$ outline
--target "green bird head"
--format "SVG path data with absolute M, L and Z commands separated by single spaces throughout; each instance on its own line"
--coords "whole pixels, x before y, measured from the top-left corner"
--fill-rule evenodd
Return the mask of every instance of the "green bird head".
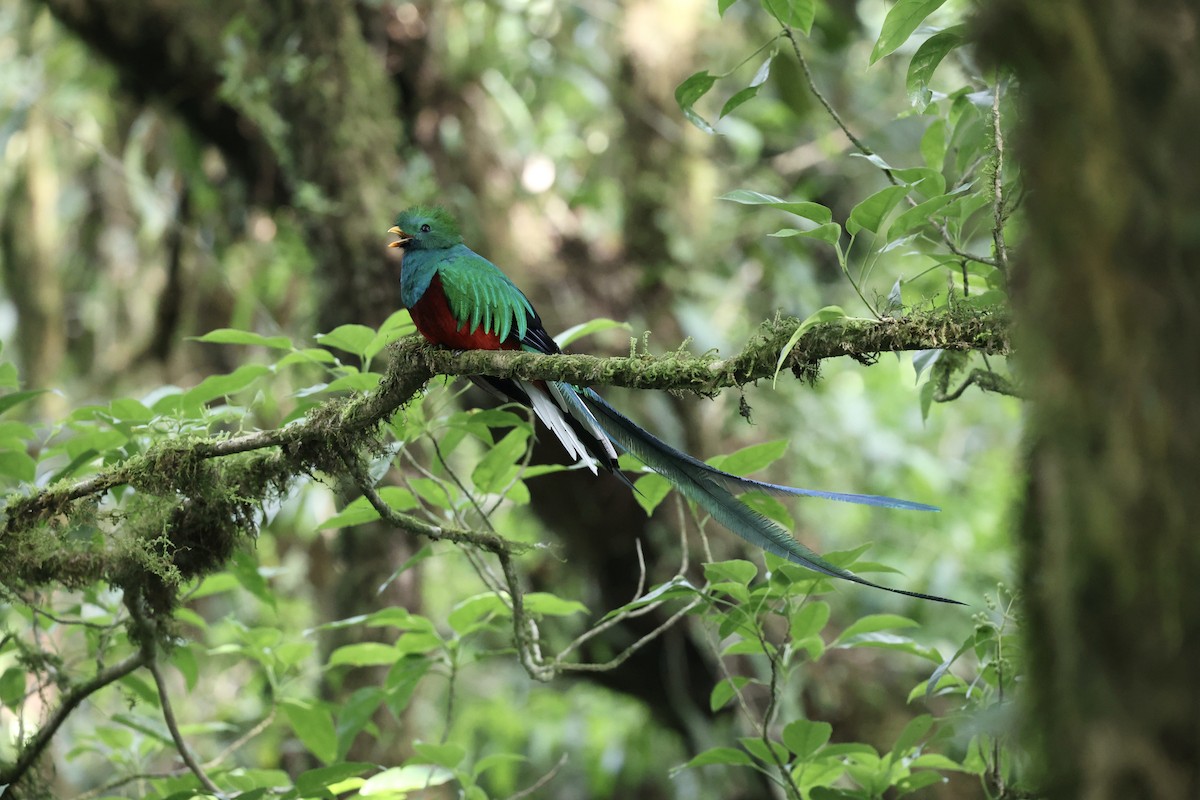
M 445 210 L 439 207 L 427 207 L 417 206 L 403 211 L 397 216 L 394 226 L 387 232 L 397 235 L 399 239 L 388 246 L 406 249 L 427 250 L 447 249 L 462 242 L 462 237 L 457 224 L 453 217 Z

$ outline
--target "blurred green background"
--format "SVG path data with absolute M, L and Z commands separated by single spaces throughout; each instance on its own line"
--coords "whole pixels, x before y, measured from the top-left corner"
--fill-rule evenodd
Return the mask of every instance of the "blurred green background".
M 217 327 L 287 336 L 300 347 L 345 322 L 377 327 L 397 307 L 397 270 L 384 233 L 399 209 L 420 202 L 444 203 L 463 221 L 467 243 L 502 267 L 530 296 L 552 333 L 598 316 L 629 322 L 574 344 L 574 352 L 624 355 L 645 330 L 655 354 L 679 347 L 731 355 L 777 310 L 803 317 L 828 304 L 869 316 L 828 244 L 767 235 L 795 222 L 785 212 L 717 200 L 737 188 L 823 203 L 842 221 L 857 202 L 887 184 L 880 171 L 854 151 L 811 94 L 785 39 L 742 65 L 695 106 L 717 129 L 709 136 L 685 120 L 673 93 L 695 71 L 725 72 L 775 36 L 779 25 L 755 2 L 734 3 L 722 17 L 712 0 L 383 2 L 157 4 L 135 0 L 119 11 L 101 4 L 22 0 L 0 6 L 0 358 L 15 365 L 21 387 L 51 389 L 22 410 L 42 484 L 65 463 L 40 456 L 72 437 L 73 410 L 127 396 L 145 402 L 243 363 L 269 363 L 271 352 L 194 341 Z M 940 505 L 939 515 L 882 511 L 811 500 L 788 502 L 798 536 L 821 553 L 875 543 L 863 558 L 899 569 L 879 581 L 963 599 L 967 608 L 935 605 L 844 584 L 823 599 L 833 608 L 826 641 L 866 614 L 899 613 L 920 623 L 907 637 L 948 657 L 971 635 L 1011 570 L 1008 512 L 1020 484 L 1018 402 L 972 391 L 923 415 L 911 354 L 882 354 L 876 363 L 828 362 L 812 387 L 783 376 L 712 400 L 611 390 L 605 395 L 644 426 L 703 459 L 763 441 L 788 440 L 787 454 L 758 477 L 791 485 L 898 496 Z M 448 544 L 431 547 L 411 570 L 392 575 L 421 546 L 389 528 L 322 529 L 343 502 L 337 482 L 308 479 L 266 511 L 256 547 L 191 595 L 180 614 L 185 638 L 173 656 L 176 708 L 194 749 L 228 769 L 300 771 L 317 765 L 303 734 L 306 708 L 346 709 L 396 672 L 324 668 L 335 647 L 380 632 L 317 627 L 396 604 L 427 618 L 445 635 L 453 609 L 486 589 L 470 559 Z M 777 792 L 752 771 L 710 766 L 671 772 L 702 750 L 754 732 L 737 708 L 711 712 L 708 693 L 719 679 L 713 625 L 692 616 L 617 670 L 534 683 L 511 655 L 503 626 L 434 660 L 399 713 L 375 713 L 347 760 L 399 765 L 420 741 L 458 744 L 474 759 L 509 752 L 479 779 L 488 796 L 505 797 L 551 775 L 534 797 L 761 797 Z M 638 580 L 634 541 L 643 541 L 649 584 L 668 579 L 679 564 L 680 502 L 672 497 L 649 519 L 617 481 L 569 472 L 528 479 L 530 502 L 502 504 L 490 521 L 505 536 L 552 545 L 521 559 L 530 588 L 583 602 L 588 613 L 545 620 L 542 634 L 559 643 L 629 598 Z M 907 95 L 904 74 L 916 42 L 867 67 L 889 4 L 875 0 L 826 0 L 802 46 L 816 82 L 850 127 L 892 164 L 915 166 L 930 125 L 957 125 L 947 105 L 919 114 Z M 831 722 L 834 742 L 865 742 L 885 753 L 909 720 L 927 709 L 952 716 L 963 698 L 908 698 L 936 664 L 893 649 L 839 648 L 791 671 L 777 694 L 782 715 Z M 162 773 L 178 766 L 144 691 L 130 681 L 77 712 L 55 742 L 48 784 L 58 796 L 78 796 L 125 775 Z M 864 296 L 876 306 L 902 283 L 902 304 L 924 310 L 962 289 L 958 268 L 917 245 L 885 251 L 862 237 L 847 256 Z M 63 671 L 86 668 L 100 644 L 21 605 L 108 621 L 119 601 L 99 586 L 82 593 L 44 592 L 2 598 L 5 629 L 48 636 Z M 214 429 L 276 427 L 296 412 L 318 369 L 281 370 L 235 398 Z M 489 400 L 437 382 L 419 408 L 433 431 L 446 416 Z M 938 71 L 938 96 L 982 87 L 967 54 Z M 774 47 L 779 52 L 757 97 L 716 123 L 721 103 L 752 79 Z M 394 472 L 438 471 L 429 437 L 413 437 Z M 130 781 L 99 796 L 168 796 L 186 777 Z M 763 561 L 720 527 L 706 528 L 714 557 Z M 647 632 L 636 626 L 610 631 L 588 654 L 598 661 Z M 33 705 L 0 709 L 5 760 Z M 945 750 L 964 759 L 974 733 L 967 724 L 947 727 Z M 924 790 L 947 798 L 979 795 L 975 776 Z M 468 475 L 481 450 L 472 443 L 447 456 Z M 928 23 L 955 24 L 968 4 L 950 1 Z M 962 230 L 962 243 L 988 247 L 987 222 Z M 731 669 L 763 678 L 763 663 L 735 654 Z M 562 461 L 557 444 L 540 442 L 533 463 Z M 981 169 L 950 156 L 952 181 Z M 0 668 L 38 672 L 0 650 Z M 954 669 L 969 683 L 977 677 L 970 659 Z M 702 551 L 692 530 L 692 571 Z M 971 154 L 974 139 L 949 144 Z M 456 796 L 448 784 L 426 796 Z

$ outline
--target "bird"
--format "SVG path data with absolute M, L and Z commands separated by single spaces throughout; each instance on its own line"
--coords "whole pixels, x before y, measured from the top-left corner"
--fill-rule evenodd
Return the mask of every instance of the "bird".
M 879 585 L 832 563 L 794 538 L 787 530 L 738 499 L 736 492 L 760 491 L 781 495 L 798 495 L 896 509 L 938 511 L 935 506 L 883 496 L 804 489 L 739 477 L 715 468 L 663 442 L 616 410 L 592 389 L 564 383 L 473 375 L 471 379 L 507 400 L 526 405 L 563 445 L 569 455 L 597 475 L 601 469 L 634 486 L 618 467 L 619 450 L 628 452 L 659 474 L 722 525 L 756 547 L 823 575 L 919 599 L 961 604 L 945 597 Z M 467 246 L 454 217 L 441 206 L 416 206 L 400 212 L 388 233 L 398 237 L 387 246 L 403 251 L 400 267 L 401 300 L 419 333 L 431 344 L 454 350 L 516 350 L 546 354 L 562 353 L 528 298 L 500 268 Z

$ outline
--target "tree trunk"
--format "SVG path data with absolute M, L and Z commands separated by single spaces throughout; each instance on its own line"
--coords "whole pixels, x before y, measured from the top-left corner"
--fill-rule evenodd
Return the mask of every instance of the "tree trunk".
M 980 26 L 987 50 L 1016 69 L 1024 98 L 1018 150 L 1028 187 L 1028 237 L 1014 282 L 1023 364 L 1033 398 L 1029 422 L 1030 481 L 1019 521 L 1031 667 L 1026 726 L 1039 736 L 1047 795 L 1054 797 L 1120 798 L 1196 798 L 1200 789 L 1200 520 L 1200 268 L 1200 41 L 1196 6 L 1180 1 L 1011 0 L 992 8 Z

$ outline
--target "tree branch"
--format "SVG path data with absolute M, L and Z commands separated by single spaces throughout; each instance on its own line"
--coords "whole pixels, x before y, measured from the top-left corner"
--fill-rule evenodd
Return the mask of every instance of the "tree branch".
M 102 670 L 90 680 L 74 687 L 66 693 L 61 703 L 33 738 L 21 750 L 16 762 L 9 768 L 0 770 L 0 787 L 13 785 L 20 781 L 46 748 L 57 731 L 72 711 L 93 693 L 133 672 L 147 663 L 147 654 L 143 649 L 118 663 Z
M 97 503 L 109 489 L 128 483 L 144 494 L 163 497 L 187 513 L 189 500 L 202 510 L 208 499 L 197 486 L 206 462 L 219 459 L 227 470 L 216 477 L 247 482 L 239 488 L 239 503 L 254 503 L 298 477 L 317 471 L 338 474 L 347 471 L 346 455 L 369 447 L 378 428 L 437 375 L 479 375 L 691 392 L 707 396 L 776 374 L 781 352 L 802 321 L 793 317 L 779 317 L 764 324 L 739 355 L 726 359 L 677 353 L 609 358 L 581 355 L 545 355 L 508 351 L 453 352 L 430 347 L 414 335 L 391 346 L 392 363 L 376 391 L 326 401 L 300 421 L 278 429 L 210 439 L 170 438 L 151 444 L 146 451 L 75 483 L 61 482 L 8 501 L 0 537 L 0 560 L 11 566 L 5 582 L 27 585 L 58 584 L 76 586 L 103 579 L 120 585 L 152 572 L 162 582 L 176 568 L 173 555 L 197 544 L 172 540 L 188 526 L 175 521 L 134 551 L 125 543 L 71 544 L 58 521 L 71 515 L 81 502 Z M 820 360 L 847 355 L 864 362 L 879 353 L 937 348 L 998 354 L 1009 353 L 1009 320 L 1002 312 L 952 309 L 881 320 L 848 320 L 815 326 L 805 333 L 781 362 L 799 378 L 812 379 Z M 511 585 L 510 544 L 491 534 L 453 530 L 402 515 L 392 524 L 419 535 L 473 545 L 498 555 Z M 226 559 L 218 552 L 183 578 L 219 567 Z

